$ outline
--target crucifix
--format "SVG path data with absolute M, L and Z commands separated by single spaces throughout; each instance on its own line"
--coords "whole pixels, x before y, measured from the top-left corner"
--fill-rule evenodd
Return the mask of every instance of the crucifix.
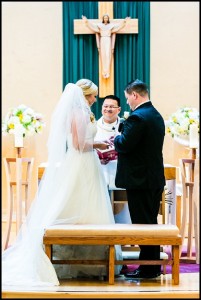
M 114 94 L 114 56 L 112 52 L 111 55 L 109 70 L 109 78 L 107 73 L 104 78 L 103 65 L 101 59 L 101 54 L 99 51 L 99 97 L 102 98 L 110 94 Z M 122 23 L 123 19 L 113 19 L 113 2 L 98 2 L 99 14 L 99 19 L 87 20 L 90 21 L 90 24 L 98 24 L 102 23 L 102 19 L 104 15 L 108 15 L 110 18 L 110 22 L 115 24 Z M 111 38 L 111 42 L 114 48 L 116 34 L 123 34 L 138 33 L 138 19 L 127 19 L 125 26 L 116 32 L 112 34 Z M 82 19 L 83 20 L 74 20 L 74 34 L 96 34 L 96 38 L 97 48 L 99 44 L 99 38 L 100 34 L 95 31 L 88 26 L 86 24 L 86 20 Z

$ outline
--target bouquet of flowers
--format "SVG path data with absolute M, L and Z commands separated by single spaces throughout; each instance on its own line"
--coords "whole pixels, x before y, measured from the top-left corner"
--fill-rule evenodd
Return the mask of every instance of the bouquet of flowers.
M 179 109 L 175 112 L 176 113 L 171 114 L 167 122 L 166 123 L 166 132 L 172 136 L 173 138 L 176 137 L 185 137 L 185 136 L 189 138 L 190 128 L 190 126 L 194 124 L 195 125 L 197 126 L 197 130 L 199 133 L 199 112 L 194 108 L 188 107 L 184 107 Z
M 2 124 L 2 132 L 4 135 L 7 134 L 12 134 L 17 135 L 21 134 L 23 137 L 30 136 L 36 133 L 41 133 L 43 128 L 45 124 L 43 120 L 43 116 L 41 114 L 34 112 L 34 110 L 22 104 L 23 105 L 20 105 L 16 108 L 11 109 L 7 114 Z

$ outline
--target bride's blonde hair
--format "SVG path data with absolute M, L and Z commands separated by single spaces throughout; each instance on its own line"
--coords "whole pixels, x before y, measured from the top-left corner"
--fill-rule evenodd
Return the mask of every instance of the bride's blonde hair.
M 81 79 L 77 81 L 76 84 L 78 86 L 82 89 L 84 96 L 94 94 L 96 94 L 98 90 L 98 88 L 91 80 L 87 79 Z
M 96 95 L 98 90 L 98 88 L 91 80 L 87 79 L 81 79 L 77 81 L 76 84 L 78 86 L 82 89 L 83 93 L 83 94 L 85 97 L 86 101 L 89 101 L 86 98 L 86 96 L 91 95 Z M 90 119 L 92 123 L 95 122 L 95 116 L 92 111 L 90 117 Z

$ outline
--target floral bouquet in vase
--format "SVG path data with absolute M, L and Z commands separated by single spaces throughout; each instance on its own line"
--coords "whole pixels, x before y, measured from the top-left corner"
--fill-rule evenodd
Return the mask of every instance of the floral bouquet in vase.
M 198 143 L 199 135 L 199 113 L 196 108 L 187 107 L 183 107 L 183 108 L 178 109 L 175 113 L 171 114 L 169 118 L 166 122 L 166 133 L 170 135 L 178 142 L 186 146 L 191 146 L 192 142 Z
M 4 120 L 2 124 L 2 132 L 4 135 L 7 134 L 13 134 L 15 138 L 15 147 L 23 147 L 23 138 L 30 136 L 36 133 L 41 133 L 43 128 L 45 125 L 44 120 L 43 122 L 43 117 L 40 113 L 36 113 L 33 109 L 28 107 L 23 104 L 21 105 L 20 105 L 16 108 L 11 109 L 6 115 Z

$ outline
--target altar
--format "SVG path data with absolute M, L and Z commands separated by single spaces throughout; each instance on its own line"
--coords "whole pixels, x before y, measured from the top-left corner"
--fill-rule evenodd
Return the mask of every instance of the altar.
M 115 187 L 115 178 L 117 162 L 115 159 L 106 165 L 102 165 L 103 171 L 108 188 L 108 190 L 110 195 L 114 213 L 116 223 L 131 223 L 130 216 L 128 209 L 127 199 L 126 194 L 126 190 Z M 172 224 L 177 225 L 180 229 L 181 211 L 181 197 L 176 197 L 176 167 L 171 165 L 166 164 L 164 167 L 166 181 L 165 196 L 165 224 Z M 41 163 L 38 167 L 38 184 L 42 178 L 44 172 L 47 165 L 47 163 Z M 117 205 L 115 210 L 115 204 Z

